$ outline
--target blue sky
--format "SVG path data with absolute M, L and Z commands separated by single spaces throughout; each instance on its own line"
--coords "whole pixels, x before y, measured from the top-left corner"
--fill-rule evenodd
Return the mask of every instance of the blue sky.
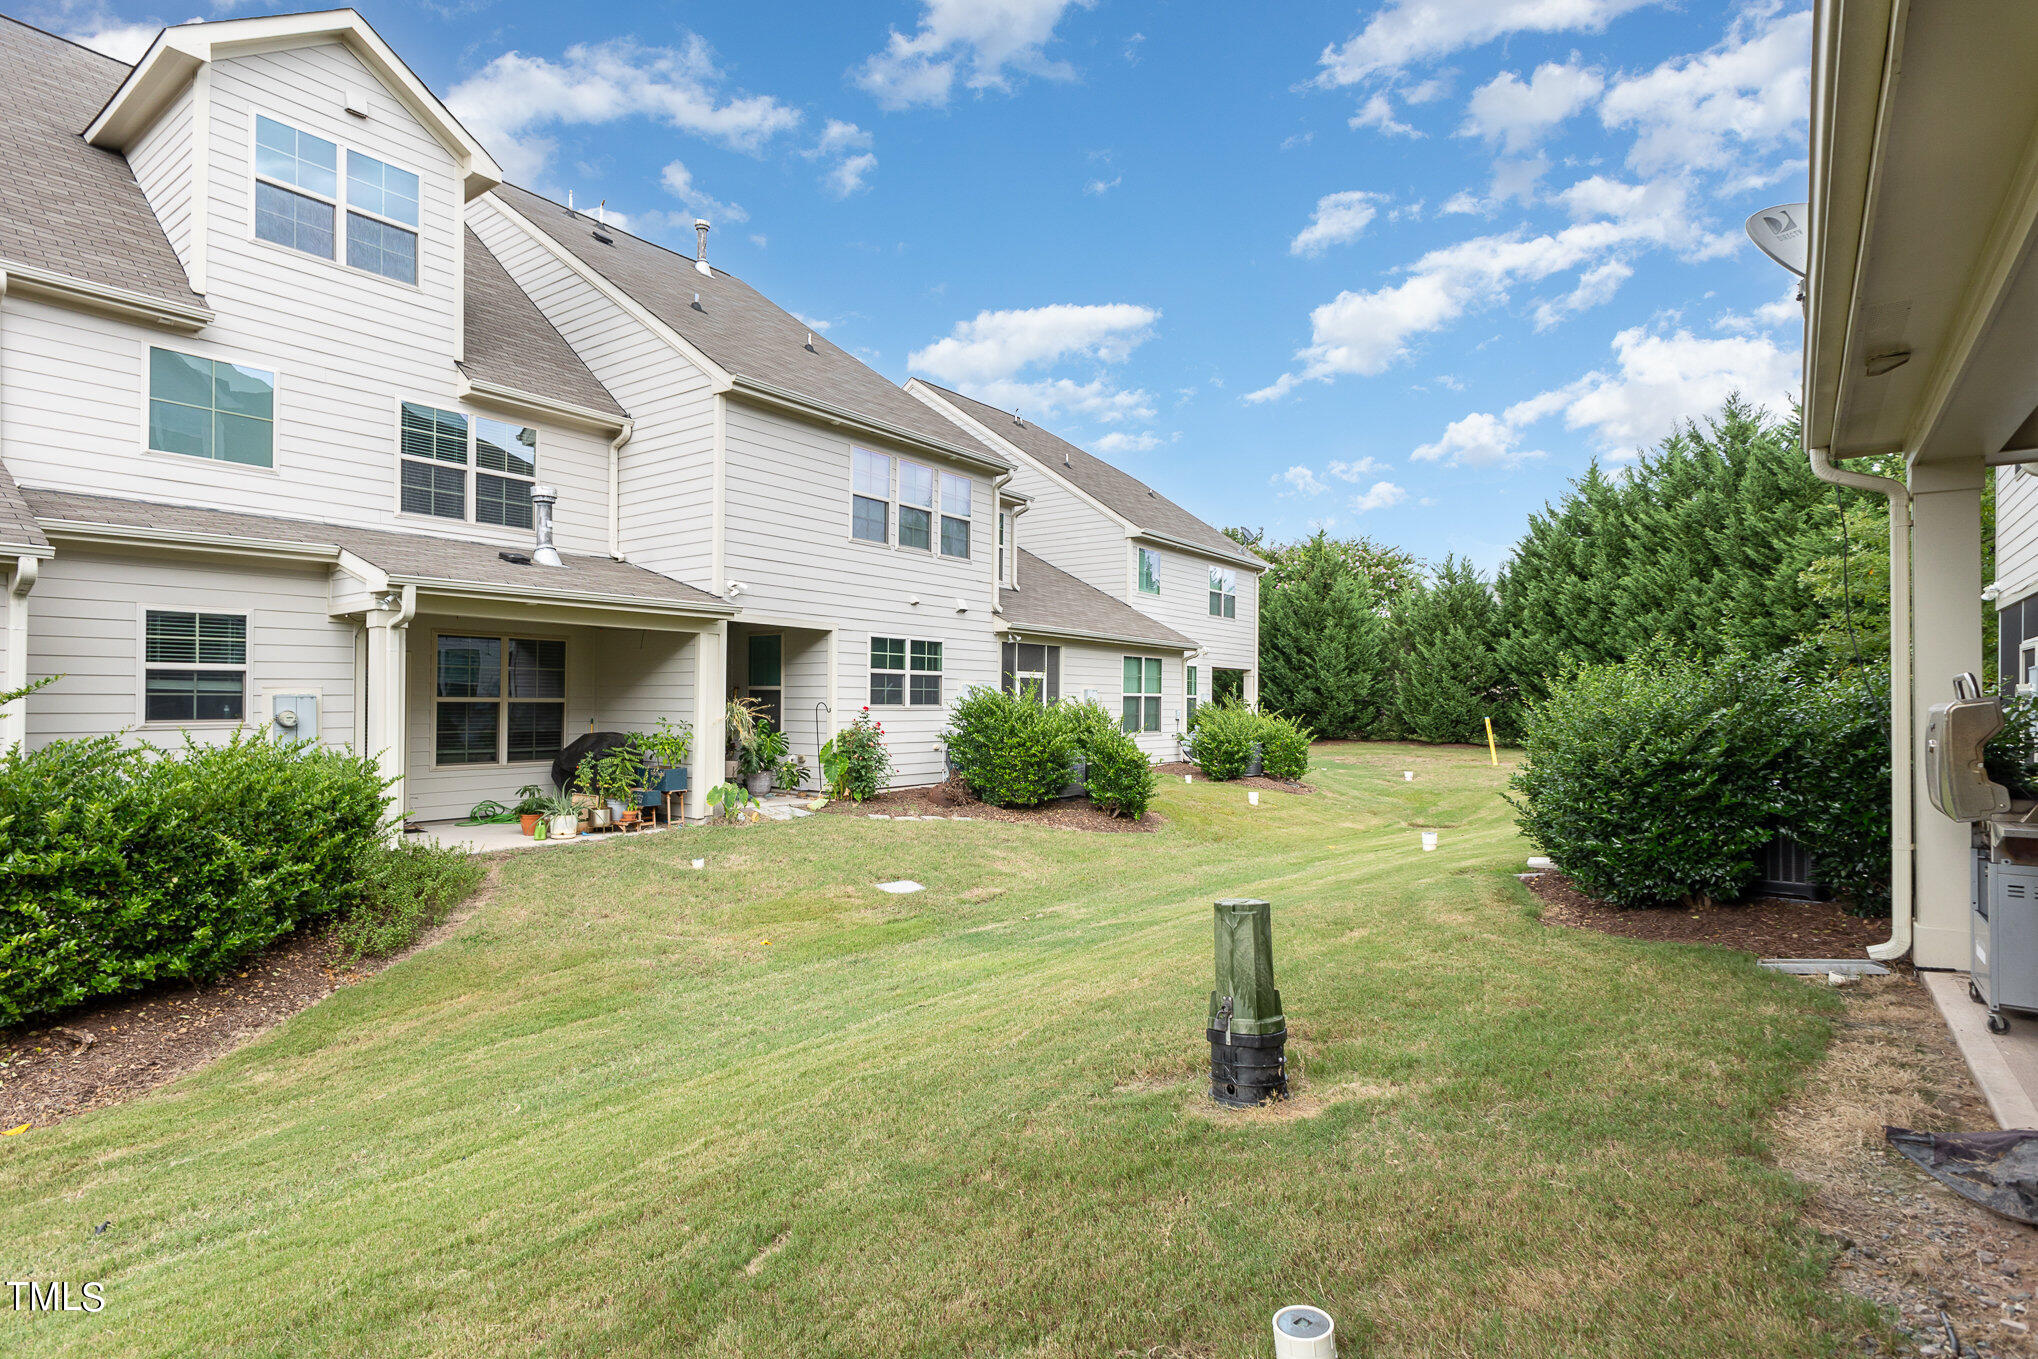
M 710 256 L 896 380 L 915 372 L 1000 402 L 1116 461 L 1211 521 L 1299 536 L 1318 523 L 1403 546 L 1430 560 L 1455 551 L 1492 570 L 1534 512 L 1595 456 L 1617 463 L 1736 388 L 1779 409 L 1796 388 L 1800 321 L 1784 274 L 1747 245 L 1739 223 L 1755 209 L 1804 197 L 1809 13 L 1791 4 L 1674 5 L 1641 0 L 1433 0 L 1249 6 L 1167 0 L 893 0 L 889 3 L 554 5 L 512 0 L 395 5 L 363 0 L 358 7 L 526 185 L 586 207 L 602 201 L 633 230 L 690 252 L 695 215 L 714 220 Z M 20 16 L 131 57 L 160 24 L 194 16 L 142 0 L 48 0 Z M 223 2 L 207 18 L 271 12 Z

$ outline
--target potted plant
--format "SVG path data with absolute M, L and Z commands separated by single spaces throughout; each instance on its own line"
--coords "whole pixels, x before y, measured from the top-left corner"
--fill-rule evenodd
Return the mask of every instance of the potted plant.
M 756 700 L 745 698 L 731 698 L 725 707 L 725 778 L 747 778 L 749 771 L 742 768 L 744 751 L 753 745 L 761 713 Z
M 657 732 L 633 734 L 630 744 L 643 755 L 646 767 L 647 783 L 642 792 L 641 805 L 645 808 L 663 808 L 666 793 L 687 791 L 689 784 L 689 771 L 687 765 L 692 746 L 692 732 L 685 724 L 675 725 L 665 718 L 659 717 Z
M 752 740 L 738 750 L 739 775 L 744 781 L 753 797 L 761 797 L 770 792 L 776 771 L 790 753 L 790 742 L 783 732 L 775 729 L 768 720 L 759 719 Z
M 788 756 L 779 763 L 774 771 L 777 786 L 781 789 L 790 791 L 799 789 L 811 776 L 810 766 L 803 756 Z
M 743 787 L 735 783 L 725 782 L 710 790 L 706 798 L 707 805 L 720 813 L 725 820 L 734 821 L 743 820 L 748 810 L 756 805 L 756 799 Z
M 625 811 L 635 811 L 638 790 L 644 782 L 642 756 L 634 746 L 626 743 L 612 748 L 594 761 L 595 790 L 602 798 L 612 823 L 620 824 Z
M 527 837 L 533 835 L 537 824 L 544 814 L 544 805 L 548 800 L 541 787 L 535 784 L 522 786 L 518 791 L 519 800 L 514 811 L 518 814 L 522 833 Z
M 542 811 L 550 838 L 569 838 L 577 834 L 579 812 L 571 798 L 562 796 L 543 799 Z

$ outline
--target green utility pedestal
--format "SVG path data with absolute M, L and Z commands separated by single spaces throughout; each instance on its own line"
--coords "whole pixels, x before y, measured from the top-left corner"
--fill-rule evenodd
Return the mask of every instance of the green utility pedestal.
M 1211 1051 L 1211 1095 L 1220 1103 L 1243 1108 L 1286 1095 L 1285 1054 L 1286 1025 L 1279 992 L 1274 983 L 1271 942 L 1270 902 L 1251 899 L 1224 899 L 1214 904 L 1215 984 L 1210 999 L 1205 1028 Z

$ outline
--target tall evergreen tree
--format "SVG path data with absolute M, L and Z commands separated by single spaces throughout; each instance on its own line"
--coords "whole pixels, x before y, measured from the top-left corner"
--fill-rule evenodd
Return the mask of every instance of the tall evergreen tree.
M 1484 718 L 1504 724 L 1508 705 L 1498 651 L 1497 606 L 1492 589 L 1468 561 L 1448 556 L 1429 580 L 1398 598 L 1392 615 L 1398 658 L 1395 707 L 1400 732 L 1428 742 L 1464 742 L 1484 740 Z
M 1366 737 L 1380 734 L 1390 720 L 1393 692 L 1388 626 L 1376 583 L 1356 570 L 1346 546 L 1321 532 L 1286 549 L 1279 564 L 1262 578 L 1260 589 L 1261 700 L 1264 705 L 1302 721 L 1326 738 Z

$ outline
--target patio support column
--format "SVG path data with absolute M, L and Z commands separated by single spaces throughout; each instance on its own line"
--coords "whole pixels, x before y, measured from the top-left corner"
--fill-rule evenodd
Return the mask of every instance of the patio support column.
M 1923 776 L 1925 725 L 1930 706 L 1950 700 L 1954 674 L 1982 671 L 1980 544 L 1980 496 L 1987 469 L 1978 457 L 1947 462 L 1913 463 L 1907 480 L 1913 497 L 1912 600 L 1913 758 L 1918 777 L 1913 780 L 1915 918 L 1913 962 L 1924 968 L 1965 968 L 1969 962 L 1970 827 L 1946 818 L 1930 806 Z
M 1257 668 L 1245 670 L 1243 678 L 1243 701 L 1247 707 L 1256 710 L 1259 705 L 1259 677 Z
M 29 594 L 38 578 L 39 558 L 23 556 L 15 560 L 7 584 L 4 648 L 0 646 L 0 694 L 26 687 L 29 675 L 28 652 Z M 0 708 L 0 751 L 4 751 L 17 742 L 26 742 L 27 697 L 22 697 Z
M 407 748 L 407 664 L 408 626 L 415 614 L 415 586 L 381 595 L 379 602 L 391 606 L 370 610 L 367 615 L 367 658 L 365 722 L 367 752 L 375 761 L 383 778 L 390 781 L 387 791 L 398 831 L 407 808 L 404 778 Z
M 694 635 L 694 739 L 689 765 L 688 817 L 696 820 L 705 816 L 707 791 L 725 781 L 725 709 L 727 698 L 727 655 L 728 623 L 722 620 Z

